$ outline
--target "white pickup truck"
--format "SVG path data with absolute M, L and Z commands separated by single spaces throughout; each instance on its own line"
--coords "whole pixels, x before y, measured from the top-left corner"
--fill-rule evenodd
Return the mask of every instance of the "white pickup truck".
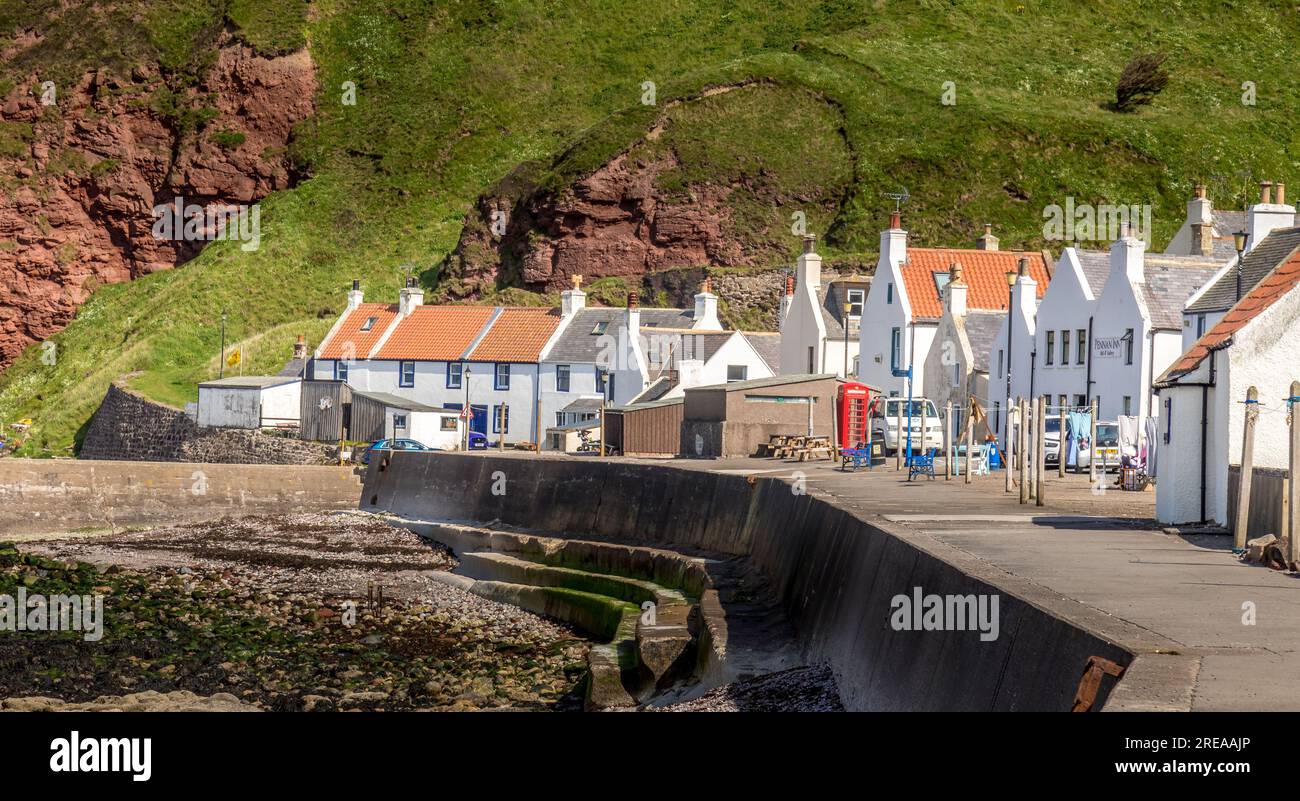
M 943 447 L 943 423 L 932 400 L 924 398 L 912 398 L 909 411 L 907 398 L 887 398 L 877 405 L 872 421 L 872 441 L 883 442 L 886 451 L 893 454 L 901 445 L 906 450 L 910 411 L 911 445 L 913 453 L 924 453 L 930 449 Z M 903 417 L 903 429 L 900 437 L 898 421 L 900 410 Z

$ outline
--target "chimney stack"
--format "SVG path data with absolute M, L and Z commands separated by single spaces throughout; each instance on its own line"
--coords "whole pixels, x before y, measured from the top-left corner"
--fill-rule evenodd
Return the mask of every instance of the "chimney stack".
M 1209 223 L 1193 223 L 1191 227 L 1192 236 L 1191 247 L 1191 255 L 1212 255 L 1213 251 L 1214 227 Z
M 406 279 L 406 286 L 402 288 L 399 294 L 399 312 L 402 317 L 410 315 L 416 307 L 422 305 L 423 301 L 423 290 L 418 287 L 414 277 L 410 277 Z
M 363 293 L 360 287 L 359 279 L 353 279 L 351 289 L 347 294 L 347 307 L 349 311 L 357 308 L 363 301 Z
M 880 264 L 889 264 L 894 267 L 898 267 L 907 262 L 907 232 L 901 228 L 901 214 L 897 211 L 891 212 L 890 228 L 880 234 Z M 877 275 L 883 275 L 878 269 Z
M 806 234 L 803 238 L 803 251 L 797 261 L 796 271 L 798 283 L 807 287 L 815 294 L 821 283 L 821 258 L 815 251 L 816 236 L 812 234 Z
M 576 274 L 571 276 L 572 288 L 561 292 L 561 305 L 562 317 L 567 318 L 585 307 L 586 294 L 581 289 L 583 277 Z
M 945 289 L 945 297 L 947 309 L 952 317 L 960 317 L 966 315 L 968 287 L 963 278 L 963 268 L 959 262 L 953 262 L 950 267 L 949 276 L 949 281 Z
M 1198 199 L 1202 199 L 1206 198 L 1206 188 L 1203 184 L 1197 183 L 1194 188 L 1194 197 Z
M 995 251 L 999 250 L 999 239 L 992 234 L 992 223 L 985 223 L 984 228 L 984 234 L 977 239 L 977 249 L 987 251 Z
M 1274 203 L 1272 196 L 1273 182 L 1263 181 L 1260 185 L 1260 203 L 1249 208 L 1247 216 L 1247 252 L 1262 243 L 1269 234 L 1277 229 L 1294 227 L 1296 209 L 1286 204 L 1285 184 L 1277 183 L 1277 198 Z
M 691 327 L 695 329 L 706 330 L 722 330 L 722 326 L 717 315 L 717 296 L 710 291 L 711 287 L 710 281 L 707 276 L 702 282 L 700 292 L 694 296 L 694 321 Z
M 293 359 L 298 360 L 305 360 L 307 356 L 307 349 L 304 335 L 298 334 L 293 350 Z

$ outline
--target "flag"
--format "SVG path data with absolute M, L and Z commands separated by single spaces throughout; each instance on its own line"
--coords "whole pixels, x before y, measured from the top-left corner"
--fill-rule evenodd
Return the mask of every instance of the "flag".
M 238 365 L 241 361 L 241 348 L 235 348 L 226 359 L 226 364 L 231 367 Z

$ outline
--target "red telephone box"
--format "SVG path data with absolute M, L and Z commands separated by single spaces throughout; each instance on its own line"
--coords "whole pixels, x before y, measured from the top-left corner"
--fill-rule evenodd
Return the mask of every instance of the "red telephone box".
M 869 441 L 870 405 L 873 394 L 879 394 L 867 385 L 855 382 L 842 382 L 839 386 L 836 406 L 839 448 L 850 448 Z

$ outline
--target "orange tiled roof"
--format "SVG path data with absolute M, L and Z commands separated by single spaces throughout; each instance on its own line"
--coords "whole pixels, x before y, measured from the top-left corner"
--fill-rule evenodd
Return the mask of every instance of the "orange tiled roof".
M 558 309 L 523 307 L 519 308 L 505 308 L 479 343 L 468 356 L 468 360 L 503 362 L 535 362 L 539 360 L 541 351 L 562 320 Z
M 492 306 L 466 306 L 422 305 L 415 308 L 412 313 L 398 323 L 392 334 L 375 355 L 375 359 L 450 361 L 458 360 L 479 334 L 495 312 Z
M 942 248 L 907 248 L 907 261 L 901 269 L 914 316 L 921 318 L 940 318 L 943 314 L 943 307 L 934 278 L 935 273 L 947 274 L 952 262 L 960 262 L 963 268 L 963 279 L 968 286 L 967 308 L 983 310 L 1006 310 L 1009 294 L 1005 274 L 1017 271 L 1020 257 L 1029 258 L 1029 273 L 1037 283 L 1036 296 L 1042 299 L 1050 279 L 1050 266 L 1046 254 L 1039 252 L 996 251 Z
M 1278 300 L 1300 284 L 1300 252 L 1297 252 L 1270 273 L 1234 305 L 1218 323 L 1207 332 L 1161 376 L 1161 381 L 1166 381 L 1196 368 L 1211 352 L 1227 344 L 1234 334 Z
M 320 359 L 365 359 L 370 350 L 386 330 L 396 316 L 398 309 L 396 305 L 380 303 L 363 303 L 349 313 L 330 339 L 322 345 Z M 376 320 L 365 330 L 361 330 L 371 316 Z

